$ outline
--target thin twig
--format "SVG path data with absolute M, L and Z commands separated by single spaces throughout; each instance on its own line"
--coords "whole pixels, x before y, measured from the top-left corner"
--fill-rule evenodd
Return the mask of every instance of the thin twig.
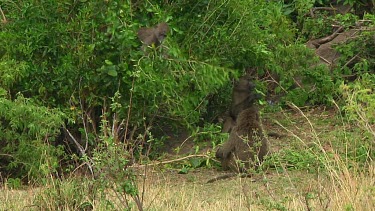
M 84 127 L 85 135 L 86 139 L 84 151 L 86 151 L 88 148 L 88 139 L 89 141 L 88 134 L 88 130 L 86 124 L 86 119 L 84 115 L 85 112 L 81 97 L 81 93 L 79 91 L 78 94 L 80 107 L 82 111 L 81 118 L 82 118 L 82 122 Z M 82 77 L 81 76 L 79 83 L 79 90 L 83 90 L 81 88 Z M 80 146 L 82 147 L 81 144 Z M 86 116 L 88 116 L 87 114 Z
M 307 211 L 311 211 L 312 209 L 311 208 L 310 201 L 308 197 L 308 194 L 310 193 L 305 193 L 304 198 L 307 210 Z
M 165 161 L 158 161 L 151 163 L 143 165 L 134 165 L 130 167 L 132 167 L 141 168 L 139 167 L 152 166 L 161 165 L 171 163 L 180 161 L 185 160 L 190 158 L 201 157 L 209 158 L 212 159 L 213 160 L 215 159 L 210 158 L 210 156 L 209 156 L 205 154 L 200 154 L 196 155 L 189 155 L 184 157 L 171 160 Z
M 321 56 L 318 57 L 325 62 L 330 66 L 332 65 L 332 63 L 328 61 L 328 60 Z
M 3 21 L 2 19 L 2 23 L 7 23 L 7 20 L 3 11 L 0 5 L 0 10 L 2 17 Z
M 348 62 L 346 62 L 342 68 L 342 69 L 350 64 L 358 57 L 360 53 L 357 53 L 356 55 L 351 58 Z
M 124 144 L 125 144 L 128 130 L 130 115 L 131 115 L 132 101 L 133 91 L 134 87 L 135 77 L 133 77 L 132 83 L 132 87 L 130 91 L 130 95 L 129 104 L 128 112 L 125 126 Z
M 331 41 L 339 35 L 339 33 L 343 31 L 345 29 L 341 26 L 339 26 L 337 30 L 336 30 L 330 35 L 322 38 L 316 39 L 311 41 L 312 44 L 317 48 L 321 45 L 323 44 Z
M 267 70 L 268 75 L 272 80 L 272 82 L 276 83 L 285 93 L 289 93 L 288 92 L 278 81 L 273 78 L 271 73 Z
M 89 162 L 86 161 L 84 164 L 86 164 L 88 167 L 93 177 L 94 177 L 94 173 L 92 165 L 93 162 L 92 159 L 87 156 L 85 151 L 86 151 L 82 146 L 66 128 L 64 127 L 65 132 L 66 132 L 77 147 L 79 150 L 82 158 L 83 157 L 87 157 L 89 160 Z
M 298 87 L 302 88 L 302 85 L 294 78 L 296 77 L 292 77 L 292 78 L 294 82 Z
M 311 8 L 310 11 L 310 16 L 313 18 L 315 18 L 315 11 L 321 10 L 332 11 L 337 11 L 337 9 L 332 7 L 314 7 L 316 8 Z

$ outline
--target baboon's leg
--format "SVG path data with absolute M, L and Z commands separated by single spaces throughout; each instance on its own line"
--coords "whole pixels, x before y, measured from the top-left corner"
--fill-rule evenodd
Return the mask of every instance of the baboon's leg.
M 216 154 L 216 158 L 218 158 L 222 160 L 229 158 L 230 153 L 234 150 L 235 146 L 235 138 L 231 138 L 231 137 L 237 135 L 235 134 L 234 133 L 232 129 L 232 132 L 230 134 L 228 141 L 227 141 L 217 150 Z

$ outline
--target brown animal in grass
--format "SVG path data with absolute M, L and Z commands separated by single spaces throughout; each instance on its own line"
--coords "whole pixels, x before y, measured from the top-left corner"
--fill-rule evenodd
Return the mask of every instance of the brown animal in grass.
M 143 42 L 142 50 L 145 51 L 148 46 L 150 46 L 154 45 L 155 47 L 159 46 L 166 37 L 168 33 L 169 29 L 169 27 L 167 23 L 163 22 L 155 26 L 150 28 L 144 27 L 140 28 L 137 33 L 138 38 Z
M 251 75 L 247 74 L 241 77 L 234 85 L 232 93 L 232 101 L 231 106 L 228 112 L 226 112 L 222 130 L 221 132 L 226 133 L 230 133 L 233 128 L 236 124 L 238 116 L 241 112 L 250 107 L 258 100 L 262 97 L 260 96 L 262 95 L 254 93 L 255 88 L 255 84 L 251 82 Z M 278 138 L 282 138 L 286 136 L 285 134 L 280 134 L 276 132 L 268 132 L 267 135 L 271 137 Z
M 232 93 L 232 101 L 231 106 L 229 110 L 226 115 L 222 130 L 222 132 L 226 133 L 231 131 L 235 124 L 238 116 L 242 111 L 249 107 L 254 100 L 260 96 L 252 94 L 251 95 L 251 91 L 255 88 L 255 85 L 250 81 L 250 77 L 249 75 L 245 75 L 241 77 L 240 77 L 238 81 L 235 82 Z
M 222 166 L 225 170 L 230 169 L 236 172 L 245 172 L 249 169 L 258 166 L 263 160 L 265 155 L 267 155 L 269 151 L 269 146 L 268 141 L 263 133 L 261 126 L 258 109 L 255 104 L 240 113 L 237 119 L 236 125 L 230 133 L 229 140 L 223 144 L 223 146 L 218 149 L 216 153 L 216 157 L 221 161 Z

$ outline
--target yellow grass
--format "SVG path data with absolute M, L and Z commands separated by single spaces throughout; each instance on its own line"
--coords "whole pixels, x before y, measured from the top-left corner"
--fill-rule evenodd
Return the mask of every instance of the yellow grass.
M 218 174 L 212 170 L 197 171 L 184 175 L 179 175 L 172 173 L 150 172 L 144 184 L 141 178 L 140 185 L 145 184 L 145 191 L 143 207 L 149 210 L 220 210 L 268 210 L 272 209 L 287 210 L 372 210 L 375 206 L 375 166 L 371 165 L 367 173 L 362 172 L 357 174 L 347 171 L 337 171 L 329 175 L 318 176 L 302 172 L 288 172 L 281 174 L 266 174 L 252 179 L 248 178 L 234 178 L 207 184 L 207 180 Z M 0 191 L 0 210 L 39 210 L 38 204 L 35 204 L 35 198 L 38 194 L 42 194 L 43 187 L 24 190 L 12 190 L 5 187 Z M 96 200 L 92 202 L 94 210 L 104 210 L 104 201 Z M 107 196 L 112 201 L 118 201 L 108 191 Z M 118 203 L 115 209 L 119 209 L 123 206 Z M 68 211 L 70 207 L 65 207 Z
M 289 131 L 290 138 L 272 141 L 273 148 L 278 150 L 296 144 L 302 150 L 309 150 L 308 146 L 312 145 L 316 146 L 315 155 L 323 159 L 324 169 L 314 172 L 298 170 L 290 170 L 281 165 L 285 171 L 277 171 L 273 169 L 268 169 L 262 174 L 256 175 L 251 178 L 242 178 L 236 177 L 207 184 L 206 181 L 224 173 L 211 169 L 198 169 L 185 174 L 179 174 L 175 171 L 167 171 L 149 167 L 145 176 L 139 176 L 138 181 L 140 196 L 143 200 L 143 209 L 148 210 L 158 210 L 163 211 L 174 210 L 208 210 L 341 210 L 373 210 L 375 206 L 375 164 L 371 157 L 365 166 L 360 166 L 339 154 L 343 151 L 336 143 L 346 143 L 337 137 L 335 132 L 346 133 L 347 125 L 336 127 L 337 123 L 320 124 L 315 121 L 333 117 L 320 114 L 315 115 L 311 113 L 306 115 L 298 110 L 302 114 L 300 120 L 293 119 L 293 123 L 285 126 Z M 43 210 L 37 202 L 36 198 L 42 196 L 48 202 L 48 195 L 44 190 L 60 188 L 59 193 L 65 194 L 67 198 L 71 197 L 66 189 L 72 188 L 72 183 L 67 181 L 60 186 L 54 186 L 52 181 L 49 186 L 35 188 L 29 187 L 22 190 L 13 190 L 5 186 L 0 189 L 0 210 Z M 91 203 L 94 210 L 109 210 L 103 197 L 88 197 L 93 193 L 83 188 L 83 199 L 76 199 L 77 203 L 82 201 Z M 126 207 L 118 198 L 112 190 L 105 190 L 106 200 L 113 202 L 112 210 L 121 210 Z M 136 207 L 131 197 L 127 195 L 126 199 L 130 202 L 135 211 Z M 77 209 L 67 204 L 62 207 L 66 210 Z M 57 209 L 51 204 L 48 210 Z M 355 137 L 362 138 L 357 133 Z

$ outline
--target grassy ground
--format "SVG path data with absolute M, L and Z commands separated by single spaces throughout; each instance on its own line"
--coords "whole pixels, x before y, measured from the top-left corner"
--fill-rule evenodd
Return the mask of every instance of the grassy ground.
M 99 196 L 92 191 L 86 179 L 80 178 L 69 179 L 61 183 L 53 179 L 44 187 L 26 187 L 20 190 L 15 190 L 5 187 L 0 192 L 0 210 L 78 210 L 120 210 L 127 206 L 136 209 L 136 201 L 142 202 L 142 207 L 146 210 L 372 210 L 375 206 L 375 165 L 373 160 L 373 151 L 367 151 L 361 147 L 367 143 L 370 148 L 374 146 L 374 134 L 363 130 L 355 124 L 346 122 L 332 110 L 327 111 L 321 108 L 302 110 L 295 109 L 264 115 L 263 123 L 267 131 L 274 131 L 288 135 L 281 139 L 270 139 L 273 155 L 267 162 L 263 171 L 250 178 L 233 177 L 225 180 L 220 180 L 213 183 L 205 183 L 210 179 L 225 173 L 215 168 L 200 168 L 191 170 L 186 174 L 178 174 L 177 170 L 172 170 L 158 166 L 147 167 L 146 171 L 140 169 L 138 179 L 139 198 L 135 200 L 129 196 L 119 194 L 113 190 L 103 190 L 104 197 Z

